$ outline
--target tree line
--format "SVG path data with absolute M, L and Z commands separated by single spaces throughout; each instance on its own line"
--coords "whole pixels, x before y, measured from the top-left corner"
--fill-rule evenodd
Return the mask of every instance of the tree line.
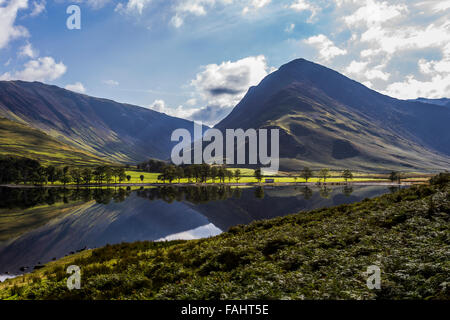
M 53 184 L 59 182 L 64 185 L 68 184 L 72 182 L 78 185 L 85 184 L 87 185 L 93 183 L 99 184 L 108 183 L 120 183 L 126 179 L 129 181 L 132 177 L 126 175 L 125 167 L 112 167 L 104 165 L 98 166 L 94 168 L 84 167 L 86 168 L 64 166 L 60 167 L 51 165 L 47 166 L 42 166 L 37 160 L 25 158 L 11 157 L 4 157 L 0 159 L 0 183 L 4 184 L 15 183 L 34 184 L 38 185 L 49 184 Z
M 230 182 L 234 179 L 237 183 L 242 177 L 240 169 L 230 170 L 223 166 L 203 164 L 195 164 L 191 165 L 179 166 L 171 165 L 167 165 L 163 167 L 158 178 L 158 180 L 171 183 L 176 180 L 179 182 L 185 177 L 189 183 L 195 181 L 197 183 L 205 183 L 209 180 L 215 181 L 217 180 L 223 184 L 228 178 L 228 182 Z

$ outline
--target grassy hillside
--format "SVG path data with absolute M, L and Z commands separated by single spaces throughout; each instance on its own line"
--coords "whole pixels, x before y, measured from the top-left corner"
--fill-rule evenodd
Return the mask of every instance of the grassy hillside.
M 10 120 L 4 118 L 0 118 L 0 155 L 9 155 L 20 156 L 34 159 L 39 161 L 44 165 L 63 165 L 61 164 L 76 166 L 107 164 L 108 162 L 92 154 L 75 148 L 63 143 L 48 135 L 40 131 Z
M 146 160 L 150 158 L 168 159 L 175 142 L 171 142 L 170 136 L 175 129 L 184 128 L 193 131 L 193 122 L 169 116 L 146 108 L 120 103 L 110 100 L 92 97 L 67 90 L 58 87 L 37 82 L 13 81 L 0 81 L 0 116 L 16 121 L 43 132 L 64 143 L 115 163 L 133 163 Z
M 86 251 L 51 263 L 41 270 L 0 284 L 0 298 L 7 299 L 232 299 L 450 299 L 450 222 L 450 184 L 448 177 L 430 186 L 418 186 L 358 203 L 300 213 L 281 218 L 253 223 L 248 226 L 238 226 L 216 237 L 200 240 L 157 243 L 143 242 L 109 246 L 99 249 Z M 65 269 L 72 264 L 80 266 L 82 271 L 82 290 L 67 291 Z M 368 290 L 365 272 L 370 265 L 378 265 L 381 269 L 381 290 Z

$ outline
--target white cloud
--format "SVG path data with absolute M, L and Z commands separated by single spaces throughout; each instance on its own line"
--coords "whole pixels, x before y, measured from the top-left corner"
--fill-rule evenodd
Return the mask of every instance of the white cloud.
M 298 12 L 309 11 L 311 14 L 308 20 L 308 22 L 312 22 L 314 17 L 321 11 L 320 7 L 317 6 L 306 0 L 297 0 L 289 6 L 292 9 Z
M 0 3 L 0 49 L 4 48 L 12 40 L 21 37 L 27 37 L 29 34 L 26 28 L 22 26 L 18 26 L 14 24 L 19 10 L 26 9 L 28 6 L 28 0 L 10 0 L 9 2 L 5 2 L 5 0 L 1 0 Z
M 184 22 L 182 18 L 180 16 L 176 15 L 174 16 L 173 16 L 171 20 L 171 24 L 176 28 L 178 28 L 182 26 Z
M 173 15 L 170 21 L 171 25 L 177 28 L 181 27 L 184 23 L 185 19 L 189 16 L 206 16 L 209 9 L 213 8 L 219 5 L 228 5 L 233 3 L 233 0 L 178 0 L 176 4 L 173 7 Z M 255 3 L 260 2 L 265 2 L 268 0 L 253 0 Z
M 0 80 L 14 80 L 35 81 L 39 81 L 44 82 L 50 80 L 54 80 L 60 77 L 66 72 L 67 68 L 62 62 L 56 63 L 52 57 L 42 57 L 35 60 L 31 60 L 26 63 L 23 70 L 11 73 L 7 72 L 0 76 Z
M 266 6 L 266 5 L 270 4 L 271 0 L 252 0 L 248 6 L 245 6 L 242 12 L 243 14 L 247 14 L 250 10 L 257 10 Z
M 346 72 L 352 74 L 359 74 L 365 70 L 367 66 L 368 63 L 366 62 L 362 62 L 352 61 L 350 65 L 346 68 Z
M 165 101 L 160 99 L 156 99 L 152 104 L 148 106 L 148 108 L 158 112 L 167 114 L 167 115 L 180 118 L 188 119 L 199 109 L 193 109 L 185 108 L 185 107 L 181 105 L 176 108 L 172 108 L 166 105 Z
M 390 74 L 386 72 L 380 71 L 382 70 L 376 68 L 374 69 L 366 70 L 365 77 L 370 80 L 379 79 L 386 81 L 389 80 L 390 76 Z
M 121 3 L 120 3 L 116 6 L 115 11 L 120 13 L 127 14 L 137 14 L 141 15 L 146 7 L 150 4 L 152 0 L 128 0 L 127 4 Z
M 94 9 L 100 9 L 102 8 L 112 0 L 86 0 L 87 5 Z
M 76 92 L 81 93 L 85 93 L 86 91 L 86 90 L 84 86 L 81 82 L 77 82 L 73 84 L 69 84 L 65 86 L 65 89 Z
M 112 79 L 108 80 L 104 80 L 103 83 L 110 86 L 118 86 L 119 84 L 119 82 L 114 80 L 110 80 Z
M 450 73 L 444 76 L 440 75 L 433 76 L 430 81 L 419 81 L 412 75 L 407 76 L 405 80 L 400 82 L 396 82 L 389 85 L 384 93 L 402 99 L 412 99 L 420 97 L 433 98 L 438 98 L 447 97 L 450 91 Z
M 320 3 L 320 7 L 327 7 L 322 12 L 323 19 L 327 19 L 328 23 L 322 24 L 321 35 L 304 40 L 304 42 L 316 48 L 319 52 L 319 60 L 327 62 L 327 66 L 347 74 L 371 88 L 398 98 L 413 98 L 419 96 L 434 98 L 450 96 L 448 84 L 450 72 L 450 0 L 395 0 L 391 1 L 377 0 L 333 0 L 334 6 L 328 4 L 324 1 L 317 1 L 298 1 L 300 10 L 306 11 L 309 5 Z M 338 54 L 342 57 L 333 60 Z M 328 39 L 340 39 L 333 42 Z
M 408 11 L 406 5 L 389 5 L 388 2 L 377 2 L 373 0 L 367 0 L 364 6 L 361 7 L 357 10 L 351 15 L 345 17 L 344 20 L 349 26 L 353 27 L 359 24 L 363 23 L 368 26 L 377 25 L 398 17 Z
M 347 54 L 347 50 L 338 48 L 327 36 L 321 34 L 316 36 L 313 36 L 305 40 L 305 44 L 306 43 L 316 48 L 319 52 L 321 58 L 326 61 L 330 61 L 337 56 Z
M 228 107 L 235 106 L 243 97 L 251 85 L 252 86 L 257 85 L 268 73 L 269 69 L 265 57 L 261 55 L 248 57 L 234 62 L 228 61 L 217 64 L 211 64 L 203 67 L 203 71 L 197 74 L 195 79 L 191 81 L 191 84 L 196 90 L 201 99 L 206 102 L 206 105 L 213 106 Z
M 43 0 L 39 2 L 35 1 L 33 1 L 33 8 L 31 14 L 30 12 L 30 16 L 34 17 L 39 15 L 40 14 L 45 10 L 46 6 L 46 2 L 47 1 Z
M 32 58 L 34 58 L 38 55 L 36 51 L 35 51 L 30 43 L 27 43 L 27 44 L 21 47 L 19 52 L 19 56 L 27 57 Z

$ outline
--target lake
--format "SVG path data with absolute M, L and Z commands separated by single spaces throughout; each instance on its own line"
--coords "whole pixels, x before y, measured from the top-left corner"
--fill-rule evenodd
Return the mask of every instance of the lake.
M 105 189 L 96 188 L 86 189 L 38 188 L 0 188 L 0 281 L 8 276 L 32 271 L 35 266 L 87 248 L 95 248 L 110 244 L 148 240 L 154 241 L 203 238 L 217 235 L 235 225 L 248 224 L 255 220 L 268 219 L 307 210 L 355 202 L 393 191 L 386 186 L 354 186 L 350 187 L 340 186 L 331 186 L 326 188 L 297 186 L 271 187 L 221 187 L 217 186 L 205 187 L 156 187 L 135 189 L 115 188 Z

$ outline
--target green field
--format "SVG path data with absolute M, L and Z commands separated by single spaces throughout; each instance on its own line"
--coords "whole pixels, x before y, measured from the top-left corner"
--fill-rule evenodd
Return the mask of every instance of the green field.
M 135 171 L 126 171 L 126 174 L 131 176 L 131 180 L 122 182 L 123 183 L 142 183 L 139 176 L 144 175 L 143 183 L 163 183 L 158 179 L 159 173 L 151 173 Z M 238 183 L 258 183 L 258 180 L 253 176 L 254 170 L 250 169 L 240 169 L 242 176 Z M 262 179 L 262 183 L 266 178 L 270 179 L 274 179 L 275 183 L 293 183 L 297 182 L 300 183 L 306 181 L 302 178 L 298 178 L 296 179 L 291 176 L 285 177 L 277 177 L 268 176 Z M 379 178 L 355 178 L 351 181 L 357 182 L 370 181 L 383 181 L 387 182 L 387 179 Z M 332 183 L 336 183 L 345 182 L 344 178 L 329 178 L 326 182 Z M 310 182 L 315 183 L 322 181 L 318 178 L 312 178 L 307 181 Z M 237 181 L 233 178 L 230 182 L 227 178 L 224 183 L 236 183 Z M 185 179 L 180 179 L 180 183 L 188 183 L 188 179 L 184 178 Z M 214 182 L 210 179 L 206 182 L 211 184 Z M 219 179 L 215 179 L 214 183 L 219 183 Z M 174 183 L 178 183 L 178 179 L 171 182 Z M 166 181 L 167 185 L 170 182 Z M 191 180 L 192 183 L 195 180 Z

